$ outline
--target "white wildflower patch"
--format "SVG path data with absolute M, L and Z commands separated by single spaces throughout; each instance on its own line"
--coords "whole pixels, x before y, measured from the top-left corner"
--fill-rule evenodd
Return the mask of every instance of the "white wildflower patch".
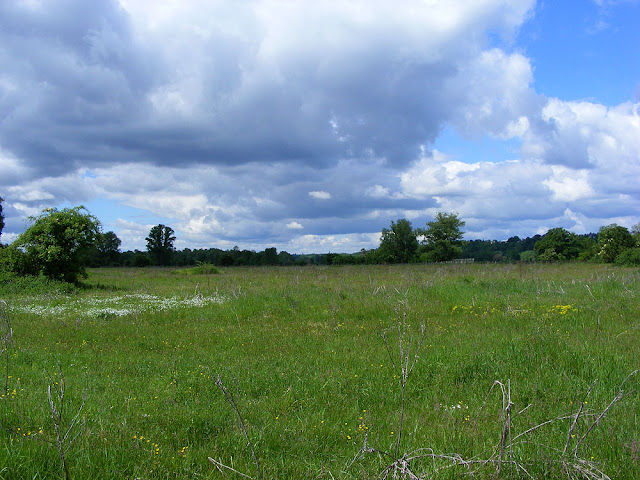
M 197 308 L 204 307 L 210 304 L 220 304 L 226 301 L 226 297 L 219 295 L 208 296 L 200 295 L 185 298 L 175 297 L 163 297 L 147 294 L 132 294 L 128 295 L 100 298 L 89 298 L 73 299 L 69 296 L 65 299 L 56 299 L 55 304 L 48 304 L 14 306 L 13 309 L 42 316 L 51 316 L 70 315 L 93 318 L 116 316 L 119 317 L 136 314 L 157 312 L 183 308 Z
M 451 405 L 439 404 L 440 408 L 448 412 L 454 412 L 458 410 L 468 410 L 469 406 L 464 404 L 463 402 L 459 402 L 456 404 Z

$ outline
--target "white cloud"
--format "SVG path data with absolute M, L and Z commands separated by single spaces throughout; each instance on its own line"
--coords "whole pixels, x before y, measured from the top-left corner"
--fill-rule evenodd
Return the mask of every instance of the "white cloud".
M 481 164 L 475 163 L 466 163 L 450 160 L 448 156 L 439 151 L 435 150 L 432 156 L 423 158 L 412 167 L 401 175 L 401 184 L 404 195 L 420 198 L 431 196 L 452 195 L 464 195 L 474 191 L 491 189 L 492 184 L 490 180 L 484 179 L 480 181 L 471 173 L 481 168 Z
M 552 176 L 541 183 L 551 190 L 552 194 L 552 200 L 563 202 L 574 202 L 578 200 L 592 196 L 594 192 L 589 183 L 589 172 L 583 169 L 579 170 L 572 170 L 568 168 L 559 166 L 552 166 Z
M 32 188 L 33 187 L 17 186 L 7 188 L 8 193 L 14 201 L 16 200 L 19 202 L 39 202 L 41 203 L 45 201 L 51 200 L 55 198 L 51 193 Z
M 291 222 L 286 224 L 286 226 L 288 229 L 297 230 L 304 229 L 303 225 L 295 221 L 293 221 Z
M 533 80 L 533 73 L 529 59 L 518 53 L 508 54 L 498 48 L 482 52 L 468 63 L 462 65 L 459 73 L 452 85 L 454 95 L 459 95 L 463 98 L 459 103 L 452 121 L 457 128 L 469 135 L 490 135 L 505 139 L 522 135 L 526 129 L 528 120 L 526 116 L 536 109 L 540 100 L 531 87 Z
M 312 191 L 308 193 L 311 198 L 323 200 L 328 200 L 332 198 L 332 196 L 329 192 L 323 191 Z
M 575 168 L 610 168 L 615 165 L 617 169 L 630 167 L 632 173 L 638 172 L 638 164 L 637 160 L 640 156 L 640 103 L 634 104 L 626 103 L 613 107 L 587 102 L 567 102 L 557 99 L 550 99 L 539 114 L 541 122 L 533 123 L 525 136 L 523 151 L 524 158 L 538 158 L 550 164 L 563 165 Z
M 390 196 L 390 192 L 389 188 L 384 187 L 380 185 L 376 185 L 374 186 L 369 188 L 365 191 L 365 195 L 366 195 L 373 198 L 386 198 Z

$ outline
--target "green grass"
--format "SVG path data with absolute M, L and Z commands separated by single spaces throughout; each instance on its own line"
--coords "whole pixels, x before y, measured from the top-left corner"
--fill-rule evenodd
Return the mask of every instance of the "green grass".
M 586 400 L 585 415 L 599 414 L 614 398 L 623 379 L 640 366 L 640 275 L 638 270 L 599 265 L 571 264 L 563 265 L 487 265 L 228 268 L 215 275 L 193 273 L 176 275 L 172 269 L 92 269 L 84 288 L 64 289 L 43 283 L 36 288 L 6 289 L 0 297 L 8 303 L 14 338 L 8 352 L 8 391 L 0 401 L 1 422 L 0 478 L 63 478 L 58 449 L 46 441 L 55 439 L 46 389 L 60 380 L 58 362 L 66 379 L 65 412 L 70 420 L 88 394 L 81 415 L 84 423 L 67 453 L 71 478 L 241 478 L 229 473 L 222 475 L 206 459 L 211 457 L 255 477 L 256 468 L 234 412 L 214 382 L 218 373 L 236 398 L 266 478 L 375 478 L 389 463 L 371 454 L 347 467 L 362 446 L 366 433 L 371 446 L 391 453 L 395 449 L 401 405 L 400 372 L 392 367 L 381 333 L 386 329 L 391 352 L 398 352 L 397 323 L 405 318 L 415 336 L 425 324 L 425 342 L 407 385 L 401 453 L 423 447 L 438 453 L 456 453 L 465 458 L 488 459 L 501 438 L 504 421 L 502 396 L 493 381 L 510 382 L 513 417 L 512 437 L 542 422 L 576 412 L 590 386 L 598 380 Z M 581 445 L 578 453 L 613 478 L 640 478 L 640 440 L 638 378 L 633 376 L 624 387 L 630 394 L 614 405 Z M 558 465 L 556 449 L 563 450 L 571 422 L 567 420 L 541 427 L 510 451 L 537 478 L 568 478 Z M 583 416 L 570 443 L 570 450 L 596 417 Z M 466 471 L 465 466 L 441 470 L 435 478 L 456 478 Z M 484 466 L 477 478 L 495 478 L 495 467 Z M 503 467 L 504 478 L 524 478 L 522 472 Z M 415 463 L 417 472 L 430 473 L 433 462 Z M 5 382 L 6 357 L 1 357 L 0 381 Z

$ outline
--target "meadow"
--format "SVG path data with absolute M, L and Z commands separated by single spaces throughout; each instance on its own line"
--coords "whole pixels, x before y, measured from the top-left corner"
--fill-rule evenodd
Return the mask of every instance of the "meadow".
M 551 265 L 495 264 L 316 267 L 228 268 L 219 271 L 140 268 L 90 270 L 84 287 L 72 288 L 53 283 L 30 288 L 28 284 L 0 291 L 0 379 L 3 385 L 0 400 L 0 479 L 67 478 L 161 479 L 250 477 L 275 479 L 458 478 L 473 472 L 475 478 L 640 478 L 639 374 L 633 374 L 640 366 L 640 270 L 584 263 Z

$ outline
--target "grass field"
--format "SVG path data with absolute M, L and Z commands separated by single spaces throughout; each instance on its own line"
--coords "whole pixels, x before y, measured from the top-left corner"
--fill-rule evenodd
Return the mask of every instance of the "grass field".
M 9 290 L 0 295 L 4 335 L 8 318 L 13 340 L 0 343 L 1 419 L 0 479 L 64 478 L 62 451 L 70 478 L 242 478 L 224 467 L 215 468 L 208 456 L 253 478 L 361 479 L 401 473 L 403 454 L 413 452 L 423 457 L 408 461 L 408 468 L 421 478 L 458 478 L 469 471 L 485 478 L 545 478 L 607 478 L 587 475 L 601 471 L 612 478 L 640 478 L 639 374 L 627 377 L 640 367 L 640 271 L 601 265 L 469 265 L 266 268 L 231 268 L 205 275 L 170 269 L 103 269 L 90 271 L 85 288 L 71 289 L 53 285 Z M 405 361 L 415 368 L 404 378 L 400 353 L 408 351 Z M 374 451 L 354 460 L 366 439 Z M 229 402 L 215 381 L 218 377 L 234 400 Z M 234 403 L 243 417 L 241 428 Z

